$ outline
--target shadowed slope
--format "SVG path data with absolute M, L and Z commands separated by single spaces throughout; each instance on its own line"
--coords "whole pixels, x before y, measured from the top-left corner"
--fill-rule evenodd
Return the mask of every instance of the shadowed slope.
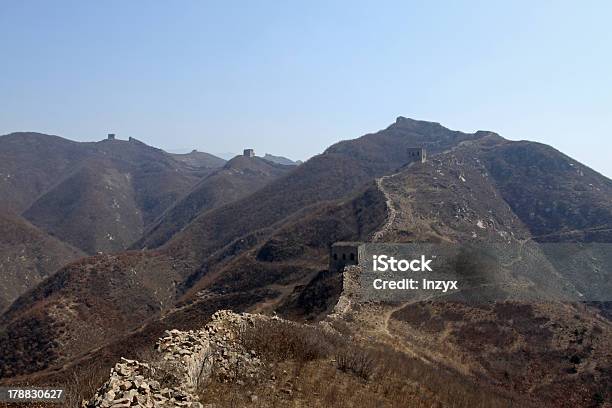
M 21 132 L 0 136 L 0 207 L 19 214 L 30 206 L 36 198 L 61 180 L 77 165 L 88 157 L 90 153 L 87 149 L 83 149 L 82 144 L 58 137 L 36 133 Z
M 195 186 L 192 191 L 166 211 L 160 218 L 144 235 L 134 246 L 138 248 L 155 248 L 164 244 L 176 233 L 180 231 L 198 215 L 248 195 L 289 171 L 294 167 L 280 165 L 268 162 L 258 158 L 249 158 L 242 156 L 237 156 L 228 162 L 220 169 L 206 177 Z
M 171 156 L 161 150 L 153 148 L 135 140 L 127 141 L 116 140 L 80 144 L 81 149 L 87 152 L 88 158 L 72 168 L 70 173 L 41 196 L 24 212 L 24 216 L 33 223 L 59 238 L 91 254 L 101 251 L 112 252 L 124 249 L 140 237 L 146 227 L 196 183 L 202 175 L 206 175 L 211 169 L 191 168 L 180 162 L 175 161 Z
M 498 189 L 514 211 L 536 237 L 538 241 L 545 242 L 581 241 L 612 242 L 612 180 L 611 180 L 549 146 L 532 142 L 523 141 L 505 143 L 486 153 L 482 157 Z
M 84 255 L 82 252 L 48 235 L 30 224 L 20 217 L 0 214 L 0 310 L 2 310 L 20 295 L 37 284 L 65 264 Z

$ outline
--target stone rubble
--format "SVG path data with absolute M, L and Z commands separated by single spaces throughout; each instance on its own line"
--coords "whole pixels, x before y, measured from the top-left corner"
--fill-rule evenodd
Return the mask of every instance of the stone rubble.
M 262 370 L 262 363 L 253 350 L 247 350 L 239 343 L 239 333 L 245 325 L 253 325 L 256 319 L 271 319 L 268 317 L 244 313 L 240 314 L 225 310 L 219 310 L 213 315 L 210 322 L 202 329 L 189 331 L 169 330 L 157 342 L 155 348 L 159 355 L 159 360 L 146 363 L 123 358 L 111 371 L 109 380 L 99 389 L 91 400 L 82 402 L 82 408 L 158 407 L 184 407 L 203 408 L 195 393 L 213 374 L 221 381 L 242 381 L 241 378 L 253 378 Z M 164 377 L 168 383 L 162 384 L 156 378 Z
M 159 382 L 148 377 L 149 373 L 152 369 L 148 364 L 122 358 L 122 362 L 116 364 L 112 370 L 108 381 L 101 387 L 90 401 L 83 401 L 82 408 L 98 408 L 143 407 L 151 408 L 156 407 L 164 408 L 169 407 L 182 407 L 203 408 L 201 404 L 192 396 L 180 388 L 170 387 L 162 387 Z
M 253 350 L 246 350 L 240 343 L 237 338 L 243 325 L 253 325 L 256 319 L 267 318 L 260 315 L 253 315 L 245 313 L 239 315 L 225 310 L 219 310 L 212 316 L 212 320 L 205 328 L 208 332 L 212 344 L 214 373 L 221 381 L 228 381 L 237 379 L 241 377 L 253 378 L 260 372 L 262 363 Z
M 166 335 L 158 340 L 156 344 L 156 349 L 162 356 L 163 361 L 166 363 L 166 367 L 170 366 L 176 378 L 180 378 L 183 386 L 188 392 L 195 392 L 202 381 L 208 378 L 211 374 L 212 366 L 211 348 L 206 330 L 192 331 L 181 331 L 174 329 L 175 330 L 166 331 Z

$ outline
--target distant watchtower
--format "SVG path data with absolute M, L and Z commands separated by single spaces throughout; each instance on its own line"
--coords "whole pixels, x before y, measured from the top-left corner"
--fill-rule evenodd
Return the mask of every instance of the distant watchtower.
M 362 262 L 364 255 L 364 247 L 362 242 L 337 242 L 332 245 L 330 253 L 329 270 L 337 272 L 343 270 L 346 265 L 358 265 L 361 260 Z
M 115 140 L 115 134 L 113 133 L 109 133 L 107 137 L 107 141 L 108 140 L 112 141 Z
M 407 153 L 409 157 L 411 162 L 419 161 L 422 163 L 426 162 L 427 157 L 427 153 L 425 148 L 420 147 L 411 147 L 407 149 Z
M 254 158 L 255 154 L 254 149 L 244 149 L 243 154 L 243 156 L 252 158 L 253 156 Z

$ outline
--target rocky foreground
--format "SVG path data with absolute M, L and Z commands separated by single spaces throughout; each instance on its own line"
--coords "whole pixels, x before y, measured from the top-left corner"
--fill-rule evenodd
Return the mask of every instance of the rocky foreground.
M 167 331 L 164 337 L 159 339 L 149 361 L 144 362 L 133 360 L 123 359 L 111 370 L 110 377 L 89 401 L 83 401 L 82 406 L 87 408 L 128 407 L 204 407 L 198 400 L 197 391 L 214 375 L 222 381 L 230 381 L 239 376 L 254 377 L 258 372 L 262 364 L 254 350 L 246 350 L 237 339 L 241 329 L 248 325 L 253 325 L 256 319 L 278 319 L 273 317 L 243 313 L 237 314 L 230 311 L 220 310 L 213 315 L 211 321 L 201 330 L 183 331 L 175 330 Z

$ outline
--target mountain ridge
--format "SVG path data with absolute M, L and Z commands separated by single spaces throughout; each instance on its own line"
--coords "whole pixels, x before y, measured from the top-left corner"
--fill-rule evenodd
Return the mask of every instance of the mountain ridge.
M 540 145 L 508 141 L 493 132 L 482 131 L 472 134 L 446 130 L 438 124 L 400 123 L 395 127 L 338 144 L 246 196 L 198 215 L 183 229 L 157 250 L 127 252 L 84 259 L 21 298 L 0 318 L 0 327 L 14 337 L 0 339 L 0 360 L 7 362 L 16 357 L 7 351 L 17 342 L 46 366 L 33 366 L 41 372 L 71 361 L 97 347 L 102 347 L 106 355 L 121 352 L 131 340 L 155 338 L 163 328 L 193 329 L 204 322 L 216 307 L 267 313 L 279 312 L 296 319 L 319 319 L 329 313 L 335 297 L 340 296 L 337 275 L 326 270 L 330 244 L 336 241 L 366 241 L 376 234 L 389 242 L 481 242 L 488 239 L 530 241 L 543 229 L 570 242 L 591 242 L 587 233 L 598 221 L 611 221 L 609 179 L 590 171 L 553 149 L 542 149 Z M 525 353 L 533 353 L 535 362 L 563 370 L 565 362 L 562 352 L 575 349 L 551 343 L 540 325 L 544 317 L 573 329 L 580 323 L 566 323 L 571 313 L 537 308 L 517 320 L 523 308 L 512 306 L 491 311 L 466 307 L 459 310 L 466 327 L 453 326 L 452 311 L 426 306 L 392 310 L 383 309 L 384 322 L 365 320 L 356 335 L 381 335 L 380 328 L 432 359 L 413 338 L 407 338 L 393 328 L 402 327 L 417 340 L 443 323 L 453 332 L 452 344 L 465 359 L 475 356 L 475 363 L 467 368 L 451 357 L 447 360 L 458 367 L 487 373 L 499 381 L 500 372 L 487 364 L 479 350 L 461 346 L 454 339 L 479 339 L 477 333 L 494 333 L 481 339 L 489 347 L 497 347 L 495 322 L 472 320 L 472 316 L 489 312 L 508 330 L 515 332 L 534 343 Z M 426 163 L 412 162 L 405 150 L 427 141 L 431 149 Z M 538 379 L 513 366 L 506 371 L 519 390 Z M 31 326 L 64 346 L 61 350 L 51 343 L 31 346 Z M 574 348 L 588 360 L 597 357 L 605 345 L 595 332 L 587 334 L 596 343 L 595 355 L 583 347 Z M 593 324 L 592 310 L 575 309 L 578 321 Z M 117 327 L 96 329 L 104 317 L 100 311 L 118 321 Z M 564 194 L 566 206 L 552 205 L 560 199 L 550 192 L 558 187 Z M 12 374 L 25 374 L 29 371 L 16 364 L 6 366 Z M 75 333 L 89 333 L 87 344 L 75 338 Z M 555 336 L 571 336 L 563 327 L 554 329 Z M 501 349 L 500 359 L 521 358 Z M 573 379 L 579 387 L 586 380 L 587 373 Z M 73 313 L 82 304 L 89 305 L 86 313 Z M 546 389 L 561 393 L 556 383 Z M 606 232 L 598 232 L 598 239 L 607 240 Z M 379 160 L 389 152 L 389 160 L 381 164 Z M 431 324 L 418 316 L 433 316 Z M 359 323 L 368 315 L 354 315 Z M 579 232 L 571 236 L 560 235 L 573 230 Z M 74 316 L 66 322 L 57 316 Z M 450 317 L 442 322 L 437 313 Z M 45 314 L 44 309 L 54 310 L 54 315 Z M 116 343 L 104 342 L 110 336 Z M 113 284 L 100 281 L 102 276 Z
M 126 140 L 103 140 L 96 142 L 76 142 L 56 136 L 50 136 L 38 133 L 14 133 L 0 137 L 0 168 L 0 207 L 17 214 L 21 214 L 35 225 L 62 240 L 91 254 L 101 251 L 114 251 L 123 250 L 140 237 L 143 231 L 164 211 L 203 177 L 214 171 L 215 167 L 195 166 L 175 158 L 162 150 L 145 144 L 133 138 Z M 219 159 L 212 162 L 210 166 L 225 163 Z

